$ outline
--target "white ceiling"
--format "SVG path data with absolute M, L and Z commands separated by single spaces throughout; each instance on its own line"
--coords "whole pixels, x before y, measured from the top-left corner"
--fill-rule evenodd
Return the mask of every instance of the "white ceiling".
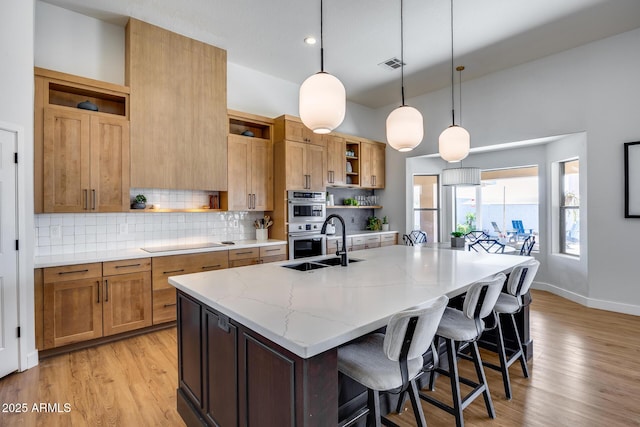
M 121 25 L 130 16 L 226 49 L 229 61 L 299 84 L 307 77 L 320 69 L 319 43 L 311 47 L 303 43 L 304 36 L 313 35 L 319 39 L 320 0 L 45 0 L 49 3 Z M 463 81 L 640 27 L 640 0 L 454 0 L 455 64 L 466 66 Z M 376 64 L 393 57 L 400 57 L 400 0 L 324 0 L 324 17 L 325 70 L 335 75 L 344 83 L 349 100 L 374 108 L 400 102 L 400 70 L 389 71 Z M 408 99 L 450 85 L 450 0 L 404 0 L 405 50 L 405 92 Z

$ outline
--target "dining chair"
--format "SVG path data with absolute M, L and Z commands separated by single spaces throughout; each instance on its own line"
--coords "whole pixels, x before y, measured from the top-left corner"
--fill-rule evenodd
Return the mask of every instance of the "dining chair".
M 536 242 L 535 237 L 534 235 L 529 235 L 524 241 L 521 248 L 520 247 L 520 251 L 519 255 L 524 256 L 530 256 L 532 250 Z
M 475 230 L 469 232 L 464 235 L 466 241 L 470 243 L 472 243 L 478 240 L 479 239 L 487 239 L 491 237 L 484 232 L 485 231 L 479 230 Z
M 486 367 L 499 371 L 502 375 L 506 398 L 511 400 L 512 394 L 509 373 L 509 367 L 519 359 L 525 379 L 529 377 L 526 356 L 524 352 L 515 318 L 515 315 L 523 308 L 523 296 L 528 292 L 531 285 L 540 265 L 539 261 L 533 259 L 513 268 L 508 277 L 504 291 L 500 293 L 494 308 L 496 315 L 496 349 L 500 364 L 496 365 L 488 362 L 483 362 Z M 510 316 L 517 344 L 517 348 L 508 355 L 505 346 L 501 317 L 508 315 Z
M 472 243 L 468 245 L 468 250 L 471 251 L 493 253 L 504 253 L 505 245 L 501 243 L 495 239 L 490 239 L 479 239 Z
M 396 313 L 389 319 L 385 333 L 372 333 L 338 348 L 338 367 L 339 371 L 365 386 L 368 392 L 368 408 L 349 421 L 338 424 L 342 427 L 353 425 L 363 416 L 368 415 L 367 425 L 379 426 L 381 421 L 386 425 L 391 422 L 380 414 L 380 392 L 384 391 L 399 394 L 399 398 L 396 413 L 401 414 L 405 393 L 409 394 L 417 425 L 427 427 L 415 380 L 422 373 L 424 364 L 423 357 L 430 347 L 448 302 L 448 297 L 443 295 L 426 304 Z
M 425 231 L 419 230 L 412 230 L 408 235 L 406 234 L 403 235 L 403 241 L 405 245 L 412 246 L 427 243 L 427 235 Z
M 495 419 L 495 413 L 484 371 L 477 342 L 485 328 L 485 318 L 495 316 L 494 307 L 499 296 L 506 277 L 504 273 L 499 273 L 493 277 L 473 284 L 465 294 L 462 310 L 446 307 L 436 333 L 436 348 L 439 348 L 440 339 L 445 339 L 448 362 L 448 370 L 438 367 L 432 371 L 429 383 L 429 389 L 433 391 L 436 378 L 436 374 L 442 374 L 449 377 L 452 391 L 453 407 L 422 391 L 419 394 L 421 399 L 455 416 L 456 426 L 464 426 L 463 411 L 476 397 L 483 396 L 488 415 Z M 467 344 L 473 361 L 477 377 L 477 382 L 460 376 L 458 369 L 458 351 L 462 344 Z M 461 397 L 460 383 L 473 388 L 466 396 Z

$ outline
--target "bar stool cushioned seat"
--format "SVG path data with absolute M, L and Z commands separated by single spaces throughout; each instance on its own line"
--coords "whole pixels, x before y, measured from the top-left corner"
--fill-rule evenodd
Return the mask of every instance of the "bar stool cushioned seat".
M 405 392 L 409 392 L 416 419 L 419 426 L 426 426 L 415 379 L 423 370 L 423 356 L 431 346 L 437 328 L 448 301 L 447 296 L 442 296 L 426 304 L 394 314 L 389 320 L 385 334 L 376 333 L 367 335 L 343 346 L 338 348 L 338 370 L 368 388 L 369 397 L 369 411 L 361 414 L 369 414 L 369 425 L 379 425 L 381 417 L 379 410 L 379 391 L 388 391 L 400 394 L 398 413 L 401 409 Z M 358 416 L 342 426 L 357 422 Z M 387 424 L 390 422 L 383 417 L 382 421 Z
M 492 277 L 473 284 L 466 293 L 462 309 L 446 308 L 437 330 L 437 343 L 442 337 L 446 343 L 448 366 L 448 371 L 440 367 L 431 372 L 429 388 L 434 389 L 435 372 L 446 375 L 450 378 L 453 406 L 448 405 L 423 392 L 418 393 L 422 399 L 446 411 L 455 416 L 456 426 L 464 426 L 463 410 L 478 396 L 483 395 L 488 414 L 491 418 L 495 418 L 495 412 L 487 384 L 477 343 L 485 327 L 484 318 L 494 314 L 493 310 L 506 278 L 502 272 Z M 478 379 L 477 383 L 459 376 L 457 358 L 460 345 L 467 342 Z M 465 396 L 461 397 L 460 382 L 473 388 L 471 392 Z

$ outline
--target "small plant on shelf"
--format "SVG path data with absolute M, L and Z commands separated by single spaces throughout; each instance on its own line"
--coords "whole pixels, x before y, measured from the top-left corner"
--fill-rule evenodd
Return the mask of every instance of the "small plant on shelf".
M 382 230 L 384 231 L 388 231 L 389 229 L 389 225 L 387 216 L 384 216 L 382 222 Z
M 370 217 L 368 217 L 367 222 L 367 229 L 373 231 L 381 230 L 381 223 L 380 219 L 374 216 Z
M 145 196 L 141 194 L 138 194 L 134 199 L 132 204 L 132 208 L 135 209 L 145 209 L 146 207 L 146 202 L 147 200 Z

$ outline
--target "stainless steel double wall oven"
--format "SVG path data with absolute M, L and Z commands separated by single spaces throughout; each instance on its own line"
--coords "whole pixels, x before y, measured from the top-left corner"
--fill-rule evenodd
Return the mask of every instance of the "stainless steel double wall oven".
M 326 192 L 315 192 L 291 190 L 287 192 L 288 204 L 288 229 L 289 259 L 293 259 L 319 255 L 324 255 L 326 252 L 325 235 L 321 234 L 321 227 L 326 218 Z

